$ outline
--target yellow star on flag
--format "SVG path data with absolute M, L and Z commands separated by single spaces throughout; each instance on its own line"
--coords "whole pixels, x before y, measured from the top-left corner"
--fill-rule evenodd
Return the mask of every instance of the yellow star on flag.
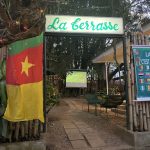
M 32 67 L 36 65 L 29 63 L 28 58 L 28 56 L 26 56 L 24 62 L 21 62 L 22 66 L 22 72 L 20 73 L 25 73 L 28 77 L 28 70 Z

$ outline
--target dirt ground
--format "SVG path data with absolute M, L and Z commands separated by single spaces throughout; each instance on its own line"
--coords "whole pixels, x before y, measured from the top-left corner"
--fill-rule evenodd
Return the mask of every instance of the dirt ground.
M 131 149 L 127 146 L 131 147 L 128 144 L 123 141 L 117 136 L 114 133 L 114 129 L 117 123 L 117 125 L 125 126 L 125 118 L 115 116 L 114 113 L 105 113 L 105 110 L 100 109 L 98 110 L 98 114 L 96 117 L 94 114 L 94 107 L 90 106 L 90 113 L 87 112 L 87 106 L 84 99 L 80 98 L 66 98 L 60 100 L 60 104 L 54 107 L 49 113 L 47 117 L 47 132 L 42 136 L 42 140 L 46 143 L 47 147 L 47 150 L 70 150 L 74 149 L 65 131 L 63 122 L 67 121 L 78 122 L 83 122 L 95 131 L 98 136 L 104 141 L 106 147 L 102 146 L 103 147 L 96 149 L 92 149 L 95 150 L 101 150 L 105 149 L 112 150 L 114 146 L 114 150 L 119 150 L 120 145 L 123 145 L 123 148 L 121 146 L 120 150 L 123 149 Z M 85 150 L 85 148 L 83 148 L 79 150 Z

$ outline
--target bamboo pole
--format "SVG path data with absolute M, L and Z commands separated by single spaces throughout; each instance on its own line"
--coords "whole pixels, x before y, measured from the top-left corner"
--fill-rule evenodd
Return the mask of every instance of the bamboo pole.
M 28 139 L 28 121 L 26 121 L 24 125 L 25 125 L 25 138 Z
M 21 129 L 21 138 L 24 139 L 25 135 L 25 131 L 24 122 L 20 122 L 21 126 L 20 131 Z
M 148 129 L 147 124 L 146 115 L 145 102 L 142 102 L 143 106 L 143 123 L 144 131 L 147 131 Z
M 133 102 L 133 120 L 134 126 L 134 130 L 137 131 L 138 127 L 137 117 L 136 112 L 136 102 Z
M 20 122 L 16 122 L 15 125 L 15 130 L 14 137 L 17 142 L 19 138 L 19 132 L 20 126 Z
M 139 102 L 136 102 L 136 107 L 137 117 L 138 127 L 140 127 L 140 107 Z M 138 129 L 139 131 L 139 128 Z
M 8 138 L 10 143 L 12 142 L 12 138 L 13 128 L 13 123 L 11 122 L 9 122 L 9 130 L 10 130 Z
M 29 121 L 29 126 L 28 124 L 29 129 L 28 134 L 29 132 L 29 138 L 33 137 L 32 136 L 32 125 L 33 121 Z
M 142 108 L 142 104 L 143 103 L 139 102 L 140 109 L 139 110 L 139 118 L 140 126 L 139 130 L 142 131 L 143 131 L 143 117 Z
M 127 51 L 127 68 L 128 72 L 127 70 L 127 75 L 128 83 L 127 81 L 128 85 L 128 103 L 129 115 L 128 113 L 129 117 L 129 128 L 132 132 L 133 130 L 133 116 L 132 111 L 133 113 L 132 108 L 132 94 L 131 90 L 132 92 L 131 83 L 131 73 L 130 75 L 131 71 L 131 70 L 129 66 L 130 54 L 131 53 Z M 125 43 L 126 45 L 128 44 L 126 43 Z
M 38 137 L 38 120 L 34 120 L 34 126 L 33 131 L 33 135 L 35 138 Z
M 146 102 L 146 115 L 147 121 L 148 131 L 150 131 L 150 115 L 149 102 Z
M 134 75 L 135 76 L 134 70 L 133 57 L 132 50 L 131 49 L 131 45 L 135 43 L 133 43 L 134 41 L 134 35 L 135 34 L 131 33 L 130 40 L 130 59 L 131 73 L 131 88 L 132 92 L 130 93 L 132 93 L 131 97 L 132 95 L 132 100 L 136 99 L 135 98 L 135 83 L 134 85 L 135 81 Z M 135 104 L 134 102 L 133 105 Z

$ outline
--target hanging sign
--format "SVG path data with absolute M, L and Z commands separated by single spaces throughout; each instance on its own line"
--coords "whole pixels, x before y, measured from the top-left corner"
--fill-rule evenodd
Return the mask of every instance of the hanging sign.
M 94 34 L 120 34 L 122 35 L 124 33 L 123 28 L 123 20 L 122 18 L 104 17 L 90 17 L 72 16 L 64 16 L 50 15 L 46 15 L 46 23 L 45 30 L 46 32 L 50 32 L 69 33 L 75 33 Z
M 136 99 L 139 101 L 150 101 L 150 46 L 134 46 L 132 47 L 133 51 L 134 64 L 135 70 L 136 86 Z

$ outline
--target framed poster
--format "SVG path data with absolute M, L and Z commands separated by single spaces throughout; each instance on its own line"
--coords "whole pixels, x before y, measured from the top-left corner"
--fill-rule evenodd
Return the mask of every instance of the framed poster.
M 133 54 L 134 66 L 135 70 L 133 71 L 135 71 L 136 87 L 136 99 L 139 101 L 150 101 L 150 46 L 146 46 L 142 45 L 141 46 L 137 45 L 139 46 L 132 46 Z

